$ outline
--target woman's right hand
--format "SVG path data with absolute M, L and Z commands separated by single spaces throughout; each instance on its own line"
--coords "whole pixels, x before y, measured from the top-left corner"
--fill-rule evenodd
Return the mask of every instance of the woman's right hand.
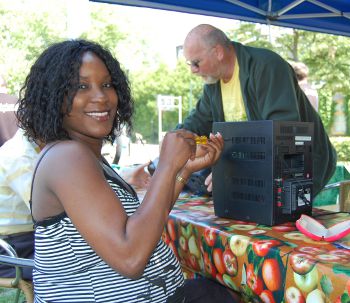
M 195 134 L 189 131 L 184 129 L 173 131 L 167 133 L 164 138 L 161 145 L 161 149 L 159 158 L 158 167 L 162 165 L 170 165 L 177 172 L 186 164 L 189 159 L 194 159 L 195 157 L 196 151 Z

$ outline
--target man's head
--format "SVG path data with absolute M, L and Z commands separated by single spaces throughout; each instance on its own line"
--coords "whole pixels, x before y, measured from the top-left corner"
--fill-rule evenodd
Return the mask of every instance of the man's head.
M 220 30 L 208 24 L 201 24 L 192 29 L 188 34 L 184 42 L 184 55 L 191 69 L 191 72 L 202 77 L 205 83 L 212 84 L 225 77 L 227 73 L 227 54 L 229 54 L 232 46 L 227 36 Z

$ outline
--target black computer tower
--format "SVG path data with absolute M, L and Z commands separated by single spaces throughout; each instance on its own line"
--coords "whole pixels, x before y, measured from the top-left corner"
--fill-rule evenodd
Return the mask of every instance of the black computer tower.
M 224 150 L 218 162 L 213 168 L 213 196 L 215 215 L 238 220 L 249 221 L 270 226 L 296 220 L 303 214 L 312 215 L 312 180 L 313 168 L 312 161 L 313 139 L 313 123 L 305 122 L 281 121 L 264 120 L 263 121 L 229 122 L 213 122 L 213 133 L 220 132 L 224 139 Z

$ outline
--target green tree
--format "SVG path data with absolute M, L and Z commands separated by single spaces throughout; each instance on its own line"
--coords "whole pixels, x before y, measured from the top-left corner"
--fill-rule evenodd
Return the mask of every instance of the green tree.
M 239 28 L 233 29 L 227 33 L 230 38 L 251 46 L 262 47 L 268 48 L 277 52 L 285 59 L 289 61 L 303 61 L 309 68 L 309 81 L 318 87 L 319 101 L 319 112 L 322 120 L 328 132 L 333 123 L 335 103 L 332 97 L 337 93 L 342 93 L 345 97 L 346 102 L 345 107 L 347 118 L 348 134 L 350 126 L 349 108 L 350 96 L 350 61 L 347 54 L 349 47 L 350 38 L 346 37 L 319 33 L 299 30 L 289 30 L 272 26 L 270 32 L 273 37 L 270 38 L 266 33 L 266 26 L 242 22 Z M 274 40 L 273 44 L 269 40 Z
M 66 1 L 51 0 L 50 2 L 18 0 L 13 2 L 0 0 L 0 66 L 7 80 L 10 93 L 17 95 L 31 66 L 40 53 L 51 44 L 67 38 L 67 5 Z M 125 39 L 126 35 L 119 30 L 117 25 L 109 22 L 116 19 L 115 13 L 104 6 L 96 8 L 91 14 L 91 26 L 82 33 L 81 37 L 96 41 L 109 48 L 113 54 L 117 55 L 119 43 Z
M 0 4 L 0 26 L 1 30 L 0 35 L 0 65 L 7 80 L 10 93 L 17 95 L 19 90 L 23 83 L 26 75 L 35 58 L 51 43 L 58 40 L 64 28 L 62 24 L 58 27 L 56 20 L 63 16 L 62 7 L 58 4 L 56 8 L 56 12 L 43 11 L 39 6 L 31 6 L 25 1 L 17 1 L 14 3 L 3 3 L 3 0 Z
M 249 46 L 273 49 L 273 45 L 269 42 L 269 36 L 263 31 L 261 26 L 253 23 L 241 22 L 239 27 L 235 29 L 229 30 L 226 34 L 231 40 L 239 42 Z
M 158 143 L 158 118 L 157 95 L 166 95 L 181 96 L 183 104 L 183 115 L 186 116 L 196 103 L 202 88 L 202 83 L 200 79 L 191 74 L 184 60 L 179 60 L 175 69 L 171 69 L 167 65 L 163 63 L 154 71 L 143 71 L 132 75 L 132 86 L 135 102 L 135 117 L 134 128 L 136 132 L 140 132 L 150 143 Z M 171 130 L 178 124 L 178 111 L 164 113 L 163 130 Z
M 116 56 L 118 53 L 118 44 L 122 41 L 126 39 L 126 33 L 123 33 L 119 30 L 117 25 L 113 23 L 108 23 L 107 19 L 108 20 L 115 20 L 116 18 L 114 11 L 109 10 L 105 7 L 100 7 L 92 11 L 90 16 L 91 20 L 91 29 L 83 33 L 80 37 L 87 39 L 97 42 L 106 47 Z
M 293 30 L 292 35 L 283 35 L 276 40 L 276 49 L 282 56 L 288 60 L 301 61 L 305 63 L 309 68 L 309 81 L 314 83 L 318 86 L 319 100 L 319 113 L 327 130 L 329 130 L 333 121 L 335 103 L 332 97 L 338 92 L 344 94 L 347 101 L 345 111 L 347 112 L 348 104 L 350 97 L 350 61 L 347 54 L 350 40 L 348 37 L 338 36 L 312 32 L 297 30 Z M 349 115 L 347 115 L 348 123 L 348 129 L 350 125 Z

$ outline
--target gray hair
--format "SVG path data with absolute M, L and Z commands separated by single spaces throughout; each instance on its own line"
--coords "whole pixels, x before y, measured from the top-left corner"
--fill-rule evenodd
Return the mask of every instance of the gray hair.
M 209 46 L 213 46 L 212 47 L 219 44 L 225 48 L 229 48 L 231 43 L 230 40 L 223 31 L 217 28 L 213 27 L 213 29 L 209 31 L 204 39 L 205 39 Z
M 229 49 L 231 44 L 230 40 L 223 31 L 211 25 L 207 24 L 200 24 L 191 30 L 187 36 L 185 40 L 186 41 L 194 39 L 204 46 L 209 48 L 213 47 L 217 45 L 220 45 L 227 49 Z

